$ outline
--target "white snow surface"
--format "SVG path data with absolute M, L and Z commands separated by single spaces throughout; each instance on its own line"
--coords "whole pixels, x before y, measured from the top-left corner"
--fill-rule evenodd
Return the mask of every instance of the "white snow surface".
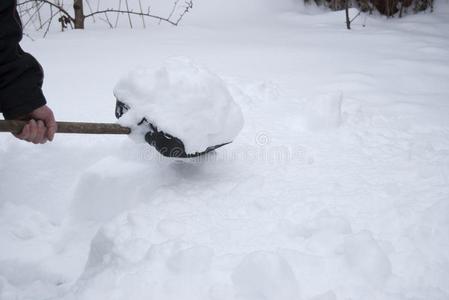
M 204 152 L 208 147 L 232 142 L 243 127 L 243 116 L 240 108 L 234 101 L 224 81 L 216 75 L 186 58 L 181 57 L 168 59 L 162 67 L 155 70 L 142 68 L 130 72 L 118 82 L 114 89 L 115 97 L 128 105 L 131 109 L 118 121 L 123 125 L 132 127 L 138 134 L 141 130 L 137 125 L 144 118 L 160 130 L 182 140 L 185 147 L 186 153 Z M 143 140 L 143 134 L 139 138 Z
M 186 162 L 166 159 L 145 143 L 135 144 L 125 136 L 96 136 L 58 135 L 53 143 L 38 146 L 24 143 L 5 133 L 0 138 L 0 299 L 132 300 L 291 300 L 449 300 L 449 5 L 446 0 L 435 2 L 435 12 L 395 19 L 362 15 L 355 20 L 351 31 L 345 30 L 344 13 L 286 8 L 288 0 L 273 2 L 270 9 L 255 8 L 243 1 L 197 0 L 195 8 L 180 27 L 147 24 L 147 29 L 127 29 L 125 15 L 118 30 L 107 30 L 100 21 L 85 31 L 50 32 L 46 39 L 23 40 L 22 47 L 36 56 L 45 68 L 45 95 L 59 120 L 115 122 L 113 86 L 130 69 L 142 67 L 157 69 L 170 57 L 185 56 L 218 74 L 245 116 L 245 126 L 233 143 L 197 160 Z

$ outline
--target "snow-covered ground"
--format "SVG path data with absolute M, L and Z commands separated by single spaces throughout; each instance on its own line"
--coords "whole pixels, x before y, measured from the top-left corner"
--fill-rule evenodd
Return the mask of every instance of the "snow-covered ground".
M 187 56 L 224 78 L 236 102 L 242 107 L 246 124 L 236 141 L 214 153 L 192 162 L 181 162 L 162 158 L 149 145 L 137 144 L 125 136 L 80 136 L 58 135 L 53 143 L 40 146 L 25 144 L 4 133 L 0 138 L 0 299 L 52 299 L 259 300 L 410 299 L 435 300 L 449 299 L 449 4 L 444 0 L 436 3 L 436 12 L 389 20 L 379 17 L 359 16 L 350 32 L 344 28 L 344 13 L 292 10 L 282 7 L 239 6 L 239 13 L 218 0 L 201 0 L 180 27 L 150 26 L 145 30 L 108 30 L 99 25 L 83 32 L 50 33 L 46 39 L 24 40 L 23 47 L 38 58 L 46 70 L 45 93 L 59 120 L 115 122 L 112 90 L 119 77 L 135 67 L 158 67 L 170 56 Z

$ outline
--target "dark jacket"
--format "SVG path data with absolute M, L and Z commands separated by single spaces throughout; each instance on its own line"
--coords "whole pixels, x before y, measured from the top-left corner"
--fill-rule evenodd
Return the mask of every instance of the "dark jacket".
M 22 25 L 16 9 L 16 0 L 0 0 L 0 110 L 7 119 L 16 118 L 27 114 L 47 103 L 42 91 L 43 75 L 43 69 L 35 58 L 21 49 L 19 43 L 22 38 Z

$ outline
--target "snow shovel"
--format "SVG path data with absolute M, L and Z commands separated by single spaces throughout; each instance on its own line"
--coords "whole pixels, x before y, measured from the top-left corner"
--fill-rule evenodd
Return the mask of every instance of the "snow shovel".
M 158 130 L 155 126 L 143 119 L 138 125 L 143 125 L 148 127 L 148 131 L 145 135 L 145 139 L 150 145 L 155 147 L 158 152 L 167 157 L 186 158 L 196 157 L 205 154 L 229 143 L 209 147 L 204 151 L 191 154 L 186 153 L 185 150 L 184 143 L 179 139 L 163 132 Z M 60 133 L 83 134 L 131 134 L 131 128 L 120 126 L 122 125 L 111 123 L 96 123 L 74 122 L 57 122 L 58 127 L 57 132 Z M 0 132 L 9 132 L 15 134 L 20 133 L 23 128 L 27 123 L 26 121 L 10 120 L 0 120 Z

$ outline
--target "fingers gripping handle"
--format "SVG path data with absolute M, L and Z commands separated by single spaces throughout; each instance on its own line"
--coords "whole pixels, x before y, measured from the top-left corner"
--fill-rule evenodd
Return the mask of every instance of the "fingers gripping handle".
M 123 127 L 118 124 L 104 123 L 96 123 L 74 122 L 57 122 L 58 129 L 57 130 L 58 133 L 65 133 L 88 134 L 129 134 L 131 131 L 131 129 L 127 127 Z M 27 122 L 23 121 L 11 120 L 0 120 L 0 132 L 8 132 L 16 134 L 20 133 Z

